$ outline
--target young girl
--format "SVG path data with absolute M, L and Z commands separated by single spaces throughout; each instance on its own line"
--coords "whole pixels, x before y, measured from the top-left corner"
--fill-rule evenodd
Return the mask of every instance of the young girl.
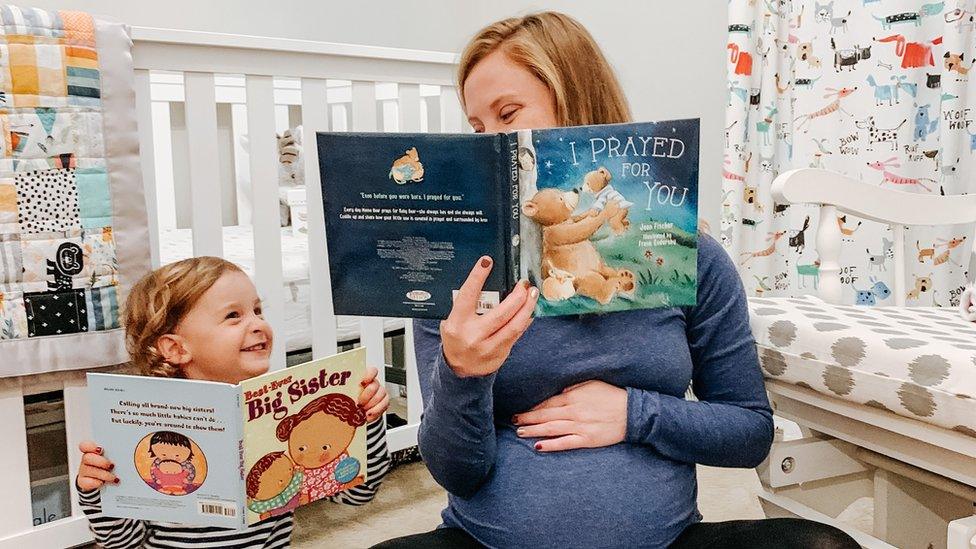
M 236 265 L 216 257 L 198 257 L 167 265 L 145 276 L 132 289 L 123 314 L 128 350 L 134 363 L 147 375 L 216 381 L 234 384 L 267 371 L 273 340 L 272 327 L 263 319 L 260 300 L 252 282 Z M 80 502 L 99 545 L 112 548 L 159 547 L 193 547 L 280 548 L 289 546 L 293 522 L 293 512 L 269 513 L 269 518 L 242 530 L 190 526 L 106 517 L 101 512 L 99 489 L 106 483 L 120 483 L 112 472 L 114 465 L 95 442 L 83 442 L 80 446 L 83 456 L 76 480 Z M 383 415 L 389 404 L 389 396 L 376 379 L 377 369 L 370 367 L 362 383 L 363 388 L 357 403 L 365 410 L 367 424 L 367 482 L 332 496 L 331 501 L 359 506 L 372 499 L 389 467 L 390 461 L 386 445 Z

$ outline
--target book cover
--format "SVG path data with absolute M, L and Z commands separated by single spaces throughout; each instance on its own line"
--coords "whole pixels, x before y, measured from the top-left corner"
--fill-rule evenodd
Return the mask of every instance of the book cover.
M 519 131 L 521 274 L 541 290 L 535 316 L 552 316 L 695 305 L 697 287 L 697 223 L 699 123 L 698 119 Z
M 317 135 L 333 301 L 336 314 L 444 319 L 449 314 L 454 296 L 480 255 L 489 255 L 496 261 L 478 304 L 479 313 L 495 306 L 524 277 L 541 290 L 536 316 L 566 315 L 695 304 L 697 286 L 697 213 L 699 125 L 698 119 L 531 130 L 502 134 L 410 134 L 325 132 Z
M 102 487 L 102 510 L 106 516 L 238 529 L 365 482 L 366 463 L 365 412 L 356 404 L 365 372 L 365 349 L 357 349 L 259 376 L 235 385 L 206 381 L 108 374 L 88 374 L 94 440 L 103 447 L 105 456 L 112 461 L 121 483 Z
M 114 472 L 120 480 L 119 485 L 107 484 L 102 488 L 102 509 L 105 516 L 235 528 L 243 526 L 242 488 L 238 449 L 241 427 L 237 388 L 229 384 L 178 379 L 91 373 L 87 375 L 94 440 L 103 448 L 105 456 L 115 464 Z
M 267 374 L 242 382 L 243 456 L 248 522 L 253 523 L 294 509 L 298 506 L 330 496 L 366 481 L 366 414 L 357 404 L 365 371 L 365 348 L 358 348 L 347 352 Z

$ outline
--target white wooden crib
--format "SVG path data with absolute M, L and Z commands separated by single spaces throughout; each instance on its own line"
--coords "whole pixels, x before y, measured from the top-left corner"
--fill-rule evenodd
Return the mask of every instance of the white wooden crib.
M 774 377 L 798 366 L 804 358 L 770 349 L 792 345 L 792 333 L 771 344 L 769 335 L 778 329 L 762 316 L 790 306 L 790 300 L 759 300 L 764 312 L 751 305 L 753 329 L 764 360 L 772 357 L 783 362 L 764 366 L 767 376 L 767 387 L 775 414 L 800 424 L 804 438 L 775 442 L 769 458 L 759 469 L 763 490 L 759 497 L 768 516 L 799 516 L 833 524 L 850 532 L 864 547 L 881 548 L 900 547 L 976 549 L 976 437 L 892 412 L 892 406 L 866 405 Z M 773 182 L 772 191 L 777 204 L 820 204 L 820 226 L 815 240 L 820 257 L 819 296 L 826 304 L 806 303 L 798 309 L 817 312 L 844 313 L 858 320 L 875 315 L 920 315 L 921 309 L 904 309 L 906 297 L 904 243 L 906 225 L 956 225 L 976 222 L 976 196 L 929 196 L 884 189 L 824 170 L 801 169 L 783 173 Z M 895 307 L 868 315 L 869 308 L 831 308 L 831 304 L 840 304 L 841 286 L 839 265 L 841 236 L 836 219 L 838 211 L 890 225 L 894 237 Z M 873 529 L 868 534 L 846 526 L 834 518 L 848 505 L 862 497 L 873 498 Z M 947 332 L 951 329 L 963 334 L 967 324 L 954 311 L 932 309 L 925 313 Z M 925 352 L 940 352 L 940 343 L 922 331 L 909 334 L 916 339 L 929 339 Z M 786 322 L 801 324 L 795 308 Z M 828 357 L 829 348 L 808 354 Z M 864 366 L 869 373 L 880 369 L 877 364 Z M 960 367 L 976 368 L 968 359 Z M 973 425 L 972 415 L 963 424 Z
M 305 133 L 305 178 L 307 185 L 312 354 L 317 358 L 337 351 L 336 321 L 332 309 L 314 134 L 324 130 L 461 132 L 463 117 L 453 83 L 455 54 L 355 45 L 136 27 L 132 31 L 142 171 L 147 193 L 153 263 L 158 266 L 160 228 L 173 227 L 178 213 L 176 189 L 187 178 L 193 255 L 224 255 L 222 228 L 222 165 L 248 172 L 249 188 L 235 190 L 252 196 L 248 206 L 237 205 L 238 222 L 249 220 L 254 238 L 254 278 L 268 318 L 278 334 L 282 334 L 284 294 L 275 131 L 302 123 Z M 67 462 L 51 466 L 71 479 L 78 466 L 77 444 L 90 433 L 84 373 L 68 373 L 0 380 L 0 435 L 4 441 L 0 467 L 8 481 L 0 506 L 0 547 L 68 547 L 91 541 L 86 522 L 78 507 L 71 481 L 72 516 L 37 525 L 32 517 L 31 488 L 28 447 L 24 397 L 63 390 Z M 410 324 L 404 326 L 405 346 L 407 425 L 388 431 L 391 452 L 415 445 L 421 410 Z M 384 319 L 361 318 L 358 341 L 367 348 L 368 362 L 378 366 L 384 364 Z M 227 157 L 227 136 L 218 121 L 218 111 L 229 107 L 235 124 L 247 127 L 249 154 Z M 285 345 L 275 346 L 273 368 L 285 367 Z M 185 128 L 172 125 L 174 111 L 185 111 Z M 52 411 L 56 424 L 61 411 Z

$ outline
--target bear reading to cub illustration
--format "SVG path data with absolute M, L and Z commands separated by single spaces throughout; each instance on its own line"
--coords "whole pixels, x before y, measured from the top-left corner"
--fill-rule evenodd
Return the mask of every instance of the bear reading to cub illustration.
M 590 239 L 606 222 L 617 236 L 625 233 L 630 224 L 627 215 L 631 205 L 610 185 L 611 173 L 602 167 L 585 175 L 582 191 L 596 194 L 596 201 L 590 209 L 579 215 L 572 214 L 579 204 L 580 188 L 565 192 L 554 188 L 542 189 L 522 204 L 522 214 L 538 223 L 542 231 L 542 254 L 541 258 L 542 296 L 549 301 L 557 301 L 580 295 L 591 298 L 606 306 L 617 295 L 632 297 L 636 287 L 633 271 L 608 266 Z

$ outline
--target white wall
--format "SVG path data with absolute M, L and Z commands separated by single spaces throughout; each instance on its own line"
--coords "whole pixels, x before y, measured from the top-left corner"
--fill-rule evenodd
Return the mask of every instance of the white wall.
M 721 171 L 726 92 L 727 7 L 716 0 L 653 1 L 643 0 L 614 0 L 608 3 L 583 0 L 494 0 L 490 2 L 454 0 L 421 0 L 376 2 L 301 0 L 65 0 L 28 0 L 25 4 L 48 9 L 77 9 L 108 15 L 133 25 L 186 29 L 457 52 L 475 31 L 494 20 L 542 9 L 560 10 L 579 19 L 593 34 L 620 77 L 637 121 L 679 117 L 701 117 L 702 123 L 700 214 L 715 227 L 719 227 Z

